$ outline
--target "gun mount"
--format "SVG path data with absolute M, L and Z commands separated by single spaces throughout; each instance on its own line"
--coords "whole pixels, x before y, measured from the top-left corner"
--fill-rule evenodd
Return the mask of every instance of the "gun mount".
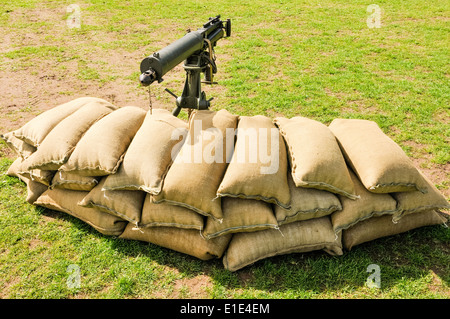
M 174 117 L 178 115 L 182 108 L 195 109 L 209 109 L 212 98 L 207 100 L 206 95 L 201 89 L 201 73 L 204 73 L 205 77 L 204 83 L 212 84 L 214 75 L 217 71 L 215 60 L 214 48 L 219 40 L 224 37 L 229 37 L 231 33 L 231 22 L 229 18 L 224 23 L 219 16 L 211 18 L 200 28 L 196 31 L 190 31 L 184 36 L 162 49 L 143 59 L 140 65 L 141 74 L 139 78 L 140 82 L 143 86 L 148 86 L 156 81 L 159 83 L 163 81 L 163 76 L 184 60 L 184 68 L 186 72 L 186 78 L 184 88 L 181 96 L 177 96 L 168 89 L 165 90 L 176 98 L 176 107 L 173 112 Z

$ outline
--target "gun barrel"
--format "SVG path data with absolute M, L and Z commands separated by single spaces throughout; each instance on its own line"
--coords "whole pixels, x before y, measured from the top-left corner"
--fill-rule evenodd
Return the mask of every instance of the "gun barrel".
M 152 80 L 145 83 L 141 82 L 144 85 L 149 85 L 155 80 L 161 81 L 162 76 L 163 76 L 177 65 L 197 51 L 201 50 L 203 47 L 203 37 L 201 33 L 195 31 L 187 33 L 185 36 L 177 40 L 166 47 L 143 59 L 140 66 L 140 70 L 143 74 L 149 70 L 154 70 L 155 76 Z
M 217 41 L 224 37 L 229 37 L 231 32 L 231 22 L 229 18 L 224 23 L 220 18 L 220 14 L 215 17 L 210 17 L 207 23 L 204 24 L 203 27 L 193 32 L 189 32 L 184 36 L 162 49 L 143 59 L 140 65 L 141 74 L 139 77 L 140 82 L 143 86 L 147 86 L 151 84 L 155 81 L 161 82 L 164 75 L 180 63 L 186 60 L 185 67 L 186 71 L 192 65 L 196 64 L 202 68 L 210 64 L 212 68 L 216 66 L 214 60 L 204 54 L 209 49 L 210 56 L 213 51 L 213 47 L 216 46 Z M 205 70 L 205 77 L 208 77 L 207 72 Z

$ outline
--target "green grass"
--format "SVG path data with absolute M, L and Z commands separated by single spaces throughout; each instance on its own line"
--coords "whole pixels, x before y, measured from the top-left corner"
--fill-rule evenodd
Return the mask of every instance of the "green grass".
M 24 71 L 34 74 L 44 68 L 74 86 L 60 89 L 60 95 L 83 94 L 84 85 L 94 85 L 100 90 L 111 81 L 123 83 L 129 91 L 142 91 L 142 98 L 146 100 L 146 92 L 137 85 L 138 66 L 142 58 L 182 36 L 187 28 L 196 29 L 210 16 L 218 14 L 232 20 L 232 36 L 219 42 L 216 51 L 219 71 L 215 78 L 219 83 L 208 90 L 208 97 L 214 96 L 213 109 L 226 109 L 238 115 L 305 116 L 327 123 L 336 117 L 372 119 L 413 158 L 425 158 L 427 163 L 442 170 L 450 163 L 450 133 L 449 32 L 450 2 L 390 1 L 375 2 L 382 8 L 381 28 L 367 28 L 367 1 L 229 1 L 202 2 L 190 0 L 176 1 L 108 1 L 84 0 L 75 2 L 81 7 L 82 25 L 80 29 L 69 29 L 65 26 L 67 1 L 0 0 L 0 37 L 10 40 L 7 46 L 0 46 L 0 71 L 12 73 Z M 361 245 L 339 257 L 333 257 L 321 252 L 280 256 L 261 261 L 236 273 L 226 272 L 220 260 L 207 262 L 150 244 L 103 236 L 86 224 L 66 214 L 41 209 L 25 203 L 26 188 L 22 182 L 4 175 L 14 156 L 1 143 L 0 238 L 0 298 L 169 298 L 173 297 L 240 298 L 450 298 L 450 231 L 444 227 L 428 227 Z M 181 93 L 185 74 L 168 74 L 168 80 L 151 88 L 157 105 L 173 108 L 173 99 L 164 92 L 165 87 Z M 381 267 L 381 289 L 365 287 L 370 263 Z M 72 264 L 80 267 L 81 287 L 72 289 L 67 288 L 67 267 Z M 450 183 L 443 181 L 439 189 L 448 189 Z
M 321 252 L 280 256 L 264 260 L 235 273 L 225 270 L 219 260 L 204 262 L 192 257 L 150 244 L 102 235 L 83 222 L 66 214 L 45 210 L 25 203 L 25 188 L 21 181 L 3 174 L 12 161 L 5 159 L 0 162 L 1 175 L 0 252 L 0 281 L 3 297 L 12 298 L 135 298 L 194 297 L 188 287 L 178 286 L 177 282 L 208 276 L 208 286 L 200 291 L 203 298 L 449 298 L 450 256 L 449 252 L 450 232 L 443 226 L 422 228 L 403 234 L 377 240 L 363 245 L 341 256 L 333 257 Z M 378 264 L 381 270 L 381 289 L 364 286 L 369 274 L 366 270 L 369 264 Z M 80 288 L 67 287 L 67 267 L 73 264 L 80 268 Z

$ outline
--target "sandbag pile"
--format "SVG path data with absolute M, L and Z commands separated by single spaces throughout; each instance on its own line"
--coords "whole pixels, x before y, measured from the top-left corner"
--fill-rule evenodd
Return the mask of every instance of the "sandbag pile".
M 19 155 L 6 174 L 22 179 L 27 185 L 27 201 L 32 204 L 66 213 L 82 220 L 104 235 L 148 242 L 202 259 L 222 258 L 225 269 L 235 271 L 262 259 L 277 255 L 322 250 L 331 255 L 339 255 L 359 244 L 425 226 L 445 223 L 449 217 L 440 210 L 450 209 L 450 204 L 429 180 L 416 168 L 398 145 L 381 131 L 375 122 L 364 120 L 336 119 L 328 126 L 314 120 L 302 117 L 270 119 L 264 116 L 237 116 L 225 111 L 194 111 L 187 122 L 175 117 L 167 110 L 155 109 L 150 112 L 134 106 L 117 107 L 102 99 L 85 96 L 55 107 L 41 114 L 18 129 L 0 136 Z

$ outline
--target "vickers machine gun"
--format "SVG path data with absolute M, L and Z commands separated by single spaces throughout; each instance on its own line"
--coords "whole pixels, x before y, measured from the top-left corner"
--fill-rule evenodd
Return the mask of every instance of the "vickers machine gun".
M 182 108 L 195 109 L 209 109 L 211 99 L 207 100 L 205 94 L 201 89 L 201 83 L 200 76 L 203 72 L 205 76 L 205 83 L 213 84 L 213 76 L 217 71 L 217 67 L 215 61 L 214 48 L 219 40 L 224 37 L 229 37 L 231 33 L 231 22 L 229 18 L 223 23 L 219 15 L 213 18 L 209 18 L 208 22 L 196 31 L 190 31 L 183 37 L 179 39 L 162 49 L 143 59 L 140 65 L 140 70 L 142 73 L 139 78 L 140 82 L 143 86 L 150 86 L 155 80 L 159 83 L 163 81 L 162 77 L 168 72 L 184 60 L 185 61 L 183 66 L 186 72 L 186 78 L 184 88 L 181 96 L 177 97 L 174 93 L 167 89 L 165 90 L 176 98 L 176 107 L 173 112 L 174 117 L 178 115 Z

